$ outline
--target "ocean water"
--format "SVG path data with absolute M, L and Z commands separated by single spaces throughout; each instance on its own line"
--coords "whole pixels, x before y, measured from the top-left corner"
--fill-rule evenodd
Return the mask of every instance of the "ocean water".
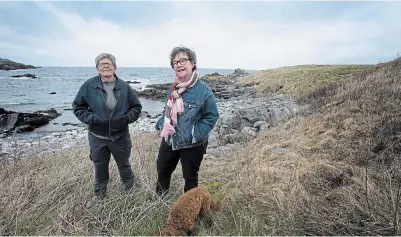
M 88 79 L 98 74 L 95 67 L 45 67 L 36 69 L 5 71 L 0 71 L 0 108 L 20 112 L 31 112 L 53 108 L 63 115 L 51 121 L 49 124 L 35 130 L 35 132 L 51 132 L 64 131 L 72 126 L 62 126 L 63 122 L 77 123 L 81 123 L 74 115 L 71 110 L 72 106 L 71 104 L 77 92 L 82 84 Z M 139 84 L 129 84 L 134 88 L 138 90 L 143 89 L 146 85 L 153 84 L 174 82 L 174 71 L 170 68 L 133 68 L 118 68 L 116 74 L 122 79 L 126 81 L 139 81 Z M 157 114 L 161 112 L 164 106 L 163 102 L 154 101 L 140 98 L 144 110 L 152 114 Z M 233 73 L 235 69 L 198 69 L 200 76 L 216 72 L 225 75 Z M 28 74 L 35 74 L 39 78 L 13 78 L 12 75 Z M 49 94 L 54 92 L 57 94 Z

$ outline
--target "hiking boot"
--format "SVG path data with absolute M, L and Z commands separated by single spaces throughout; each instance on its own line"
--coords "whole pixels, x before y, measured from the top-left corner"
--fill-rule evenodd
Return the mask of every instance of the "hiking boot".
M 125 183 L 124 186 L 125 191 L 129 192 L 130 191 L 134 188 L 134 187 L 133 183 Z

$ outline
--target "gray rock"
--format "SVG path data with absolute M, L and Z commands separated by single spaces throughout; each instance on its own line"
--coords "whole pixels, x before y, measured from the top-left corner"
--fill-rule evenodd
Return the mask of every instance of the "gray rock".
M 253 126 L 253 127 L 259 129 L 257 128 L 261 128 L 259 127 L 263 125 L 268 123 L 264 121 L 258 121 L 254 123 Z
M 241 116 L 239 112 L 237 110 L 236 112 L 229 114 L 223 115 L 222 118 L 222 124 L 223 124 L 231 128 L 232 129 L 240 129 L 242 121 L 241 120 Z
M 219 135 L 214 131 L 212 131 L 209 136 L 208 143 L 208 148 L 217 148 L 219 145 L 219 141 L 218 139 Z
M 249 140 L 256 137 L 256 135 L 257 129 L 255 128 L 248 127 L 244 127 L 242 130 L 241 134 L 246 137 L 247 137 L 246 140 Z
M 225 124 L 224 124 L 220 126 L 219 133 L 220 136 L 224 136 L 230 133 L 231 130 L 229 126 Z
M 265 121 L 266 121 L 269 116 L 270 110 L 266 105 L 254 105 L 256 106 L 252 106 L 242 109 L 240 109 L 239 112 L 243 119 L 247 121 L 249 125 L 252 125 L 258 121 L 262 120 Z
M 268 129 L 270 126 L 271 125 L 264 121 L 256 121 L 258 122 L 254 123 L 253 127 L 257 129 L 256 131 L 258 132 L 261 131 Z
M 20 75 L 13 75 L 10 77 L 16 78 L 27 77 L 34 78 L 38 78 L 36 75 L 32 74 L 22 74 Z
M 277 154 L 281 154 L 286 152 L 290 149 L 278 147 L 276 148 L 274 148 L 270 150 L 272 152 L 270 153 Z
M 7 130 L 7 131 L 13 128 L 18 119 L 18 115 L 17 113 L 13 113 L 11 114 L 6 114 L 0 115 L 0 131 L 4 131 Z
M 258 131 L 260 132 L 261 131 L 267 130 L 270 126 L 271 125 L 267 123 L 265 124 L 264 124 L 260 126 Z

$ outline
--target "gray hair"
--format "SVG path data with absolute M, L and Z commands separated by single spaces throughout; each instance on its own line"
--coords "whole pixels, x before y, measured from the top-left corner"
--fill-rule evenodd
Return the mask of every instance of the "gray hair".
M 116 68 L 117 68 L 116 64 L 116 60 L 114 56 L 111 54 L 106 53 L 102 53 L 98 55 L 95 60 L 96 67 L 97 69 L 99 65 L 99 61 L 105 58 L 106 58 L 110 59 L 115 69 Z
M 196 53 L 192 50 L 186 47 L 179 46 L 181 47 L 175 47 L 170 54 L 170 64 L 173 69 L 174 69 L 173 61 L 177 54 L 181 52 L 186 54 L 187 55 L 189 60 L 194 64 L 193 70 L 195 70 L 197 69 L 197 65 Z

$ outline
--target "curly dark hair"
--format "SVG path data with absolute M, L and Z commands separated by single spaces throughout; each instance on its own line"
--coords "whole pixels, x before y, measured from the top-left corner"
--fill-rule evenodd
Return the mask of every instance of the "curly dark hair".
M 197 68 L 197 64 L 196 53 L 192 50 L 186 47 L 180 46 L 179 47 L 175 47 L 170 54 L 170 64 L 173 69 L 174 69 L 173 61 L 176 55 L 181 52 L 186 54 L 187 55 L 189 60 L 194 64 L 194 66 L 192 70 L 196 70 Z

